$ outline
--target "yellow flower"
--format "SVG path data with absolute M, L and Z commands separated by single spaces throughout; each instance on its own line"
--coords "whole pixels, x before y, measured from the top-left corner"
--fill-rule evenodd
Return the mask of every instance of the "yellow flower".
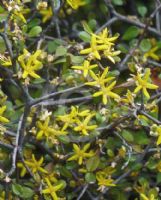
M 158 61 L 160 59 L 158 55 L 155 53 L 159 48 L 158 46 L 151 48 L 149 51 L 144 54 L 143 58 L 147 59 L 148 57 L 153 58 L 153 59 Z
M 44 159 L 45 158 L 41 157 L 38 162 L 35 158 L 35 156 L 33 153 L 32 156 L 31 160 L 25 161 L 25 164 L 30 168 L 31 168 L 32 173 L 37 173 L 39 171 L 43 173 L 48 173 L 45 169 L 40 166 L 43 164 Z
M 108 45 L 100 44 L 102 45 L 97 44 L 96 35 L 92 34 L 91 41 L 91 46 L 89 48 L 81 50 L 80 53 L 81 54 L 90 54 L 91 57 L 92 55 L 92 57 L 100 60 L 101 59 L 101 55 L 100 57 L 99 51 L 100 51 L 104 50 L 108 48 Z
M 22 177 L 24 177 L 27 172 L 27 171 L 23 163 L 19 162 L 17 164 L 18 169 L 19 168 L 21 168 L 20 175 Z
M 0 55 L 0 61 L 3 66 L 7 67 L 12 66 L 12 63 L 10 57 L 5 57 L 4 55 Z
M 110 97 L 114 99 L 115 100 L 119 100 L 120 98 L 121 97 L 117 94 L 111 91 L 114 87 L 116 83 L 116 81 L 113 81 L 109 86 L 105 86 L 101 87 L 100 91 L 97 92 L 93 94 L 93 97 L 97 97 L 101 95 L 102 95 L 102 100 L 105 106 L 107 104 L 107 100 L 109 96 Z
M 20 65 L 23 69 L 24 71 L 22 77 L 24 78 L 28 78 L 26 77 L 30 76 L 34 78 L 40 78 L 40 76 L 34 72 L 36 71 L 40 69 L 41 69 L 42 65 L 42 61 L 41 63 L 38 59 L 39 55 L 40 57 L 41 51 L 42 50 L 37 50 L 34 54 L 30 54 L 25 48 L 23 51 L 23 54 L 18 57 L 18 62 L 19 60 Z
M 14 10 L 13 15 L 14 13 L 13 18 L 15 14 L 15 16 L 16 16 L 21 19 L 23 23 L 27 23 L 27 22 L 22 12 L 23 10 L 19 11 L 15 11 Z M 29 10 L 26 9 L 27 13 Z M 24 9 L 24 11 L 25 11 L 25 10 Z
M 72 8 L 76 10 L 77 9 L 81 6 L 83 6 L 87 3 L 83 0 L 67 0 L 67 2 Z
M 98 189 L 102 191 L 103 191 L 105 187 L 110 187 L 108 186 L 112 187 L 110 186 L 116 186 L 113 182 L 114 180 L 108 177 L 107 178 L 107 174 L 103 172 L 97 172 L 96 174 L 96 178 L 98 182 L 98 186 L 100 186 Z
M 98 65 L 97 64 L 91 65 L 90 66 L 90 62 L 87 60 L 85 60 L 83 64 L 83 66 L 72 66 L 73 69 L 82 70 L 83 72 L 84 77 L 87 77 L 89 70 L 90 70 L 97 67 Z
M 84 117 L 88 115 L 90 112 L 90 110 L 84 110 L 79 112 L 79 110 L 78 106 L 72 106 L 71 108 L 71 112 L 69 114 L 61 115 L 63 116 L 58 116 L 57 119 L 63 122 L 64 122 L 64 126 L 63 126 L 62 130 L 65 130 L 74 123 L 78 115 L 79 116 Z
M 147 68 L 144 74 L 137 73 L 137 76 L 134 77 L 134 79 L 136 82 L 137 87 L 136 88 L 134 91 L 134 93 L 138 93 L 141 89 L 142 90 L 144 95 L 145 95 L 149 100 L 150 96 L 148 92 L 147 89 L 156 89 L 159 87 L 155 85 L 150 83 L 150 73 L 151 75 L 150 70 L 151 69 Z
M 158 137 L 157 141 L 157 145 L 160 145 L 161 143 L 161 126 L 158 126 L 157 129 Z
M 45 180 L 47 184 L 47 188 L 42 190 L 42 193 L 45 194 L 50 194 L 53 200 L 58 200 L 59 199 L 56 193 L 56 192 L 62 188 L 64 186 L 62 185 L 64 184 L 60 183 L 56 185 L 52 185 L 48 178 L 45 179 Z
M 58 182 L 58 181 L 56 177 L 57 175 L 55 171 L 52 172 L 47 174 L 45 174 L 44 179 L 48 178 L 50 181 L 50 182 L 54 183 Z
M 83 135 L 89 135 L 88 132 L 89 129 L 90 131 L 96 129 L 97 127 L 97 125 L 88 125 L 88 124 L 93 116 L 95 115 L 93 114 L 89 114 L 86 118 L 81 121 L 78 119 L 76 121 L 77 126 L 73 129 L 76 131 L 82 132 Z
M 161 143 L 161 125 L 159 125 L 153 124 L 151 127 L 150 131 L 150 135 L 159 137 L 157 139 L 157 143 L 155 144 L 160 145 Z
M 81 165 L 83 161 L 83 159 L 88 158 L 94 156 L 95 153 L 92 151 L 91 151 L 87 153 L 86 151 L 89 149 L 90 145 L 89 143 L 85 145 L 84 146 L 81 150 L 78 145 L 74 144 L 73 143 L 74 155 L 67 159 L 69 160 L 67 161 L 78 160 L 78 164 Z
M 37 127 L 40 129 L 38 133 L 37 134 L 36 138 L 39 140 L 40 140 L 43 138 L 43 134 L 47 139 L 47 140 L 56 136 L 63 135 L 67 134 L 68 133 L 63 130 L 58 130 L 50 126 L 49 125 L 50 119 L 51 118 L 47 117 L 44 123 L 41 123 L 39 120 L 37 123 Z
M 48 9 L 43 9 L 39 11 L 42 16 L 43 16 L 42 21 L 44 23 L 50 19 L 51 19 L 53 15 L 52 8 L 50 7 L 46 8 Z
M 74 115 L 75 113 L 75 118 L 78 116 L 83 117 L 88 116 L 90 112 L 90 110 L 88 109 L 80 111 L 79 112 L 79 107 L 77 106 L 72 106 L 71 109 L 71 113 L 72 111 Z
M 148 198 L 145 194 L 141 193 L 140 196 L 142 199 L 143 200 L 157 200 L 153 194 L 150 194 L 150 196 Z
M 11 18 L 15 20 L 16 19 L 20 19 L 23 23 L 27 23 L 26 18 L 25 20 L 24 14 L 28 14 L 30 11 L 30 9 L 26 8 L 24 8 L 24 4 L 25 5 L 23 2 L 14 0 L 15 1 L 9 1 L 9 3 L 6 3 L 7 1 L 5 3 L 7 8 L 8 8 L 9 11 L 13 11 L 10 13 L 12 13 Z
M 9 121 L 7 118 L 3 117 L 3 113 L 5 112 L 6 108 L 6 106 L 2 106 L 1 108 L 0 106 L 0 122 L 4 123 L 8 123 Z
M 111 62 L 115 63 L 115 59 L 112 57 L 114 57 L 120 54 L 122 52 L 118 50 L 119 51 L 114 51 L 114 49 L 110 47 L 107 49 L 103 51 L 105 52 L 103 52 L 105 57 L 109 59 Z
M 126 97 L 120 100 L 123 102 L 129 104 L 134 105 L 134 102 L 135 94 L 134 94 L 129 90 L 127 90 L 127 92 L 125 96 Z
M 86 85 L 93 86 L 101 87 L 105 85 L 104 84 L 114 79 L 114 77 L 110 77 L 106 78 L 106 77 L 108 73 L 109 69 L 107 66 L 104 70 L 104 71 L 101 76 L 99 73 L 98 77 L 93 71 L 90 71 L 90 74 L 91 76 L 95 81 L 85 83 Z
M 109 32 L 107 28 L 106 27 L 103 31 L 96 36 L 97 40 L 97 43 L 100 44 L 106 44 L 110 46 L 115 44 L 113 42 L 117 39 L 119 35 L 118 35 L 111 37 L 109 36 Z

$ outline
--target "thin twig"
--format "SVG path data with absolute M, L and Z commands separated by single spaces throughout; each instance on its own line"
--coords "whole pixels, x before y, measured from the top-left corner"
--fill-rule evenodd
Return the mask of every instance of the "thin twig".
M 86 184 L 83 188 L 83 189 L 77 198 L 77 200 L 80 200 L 86 191 L 88 187 L 88 184 Z

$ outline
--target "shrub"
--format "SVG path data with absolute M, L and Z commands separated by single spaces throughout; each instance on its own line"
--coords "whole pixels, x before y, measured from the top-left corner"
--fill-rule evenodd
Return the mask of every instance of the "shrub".
M 161 133 L 160 109 L 161 95 L 159 91 L 161 86 L 160 73 L 161 46 L 159 40 L 161 36 L 160 25 L 160 1 L 108 0 L 101 1 L 91 0 L 52 0 L 46 1 L 17 0 L 13 1 L 1 1 L 0 12 L 0 21 L 1 25 L 0 34 L 0 93 L 1 97 L 0 102 L 0 199 L 51 199 L 55 200 L 60 199 L 99 199 L 122 200 L 129 199 L 142 200 L 161 200 L 159 190 L 161 182 L 161 164 L 160 155 Z

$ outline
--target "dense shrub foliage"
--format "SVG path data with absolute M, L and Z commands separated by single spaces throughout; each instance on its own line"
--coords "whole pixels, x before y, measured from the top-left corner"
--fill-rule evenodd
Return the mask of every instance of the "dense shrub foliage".
M 160 65 L 161 55 L 161 23 L 160 16 L 161 4 L 160 0 L 66 0 L 47 0 L 41 1 L 21 0 L 5 1 L 1 0 L 0 5 L 0 150 L 0 200 L 42 200 L 58 200 L 87 199 L 97 200 L 101 199 L 118 200 L 161 200 L 160 188 L 161 184 L 161 161 L 160 157 L 161 131 L 161 91 Z

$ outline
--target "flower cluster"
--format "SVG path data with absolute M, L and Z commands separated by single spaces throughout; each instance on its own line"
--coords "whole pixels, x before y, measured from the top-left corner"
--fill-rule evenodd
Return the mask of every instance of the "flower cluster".
M 97 35 L 93 33 L 92 32 L 91 38 L 90 47 L 82 50 L 81 49 L 80 54 L 88 54 L 89 58 L 92 59 L 96 59 L 100 60 L 102 57 L 103 56 L 108 59 L 112 62 L 115 63 L 115 57 L 120 54 L 120 52 L 119 50 L 117 51 L 114 50 L 114 43 L 115 41 L 118 37 L 118 35 L 112 37 L 110 36 L 108 31 L 107 28 L 102 31 L 102 32 Z

